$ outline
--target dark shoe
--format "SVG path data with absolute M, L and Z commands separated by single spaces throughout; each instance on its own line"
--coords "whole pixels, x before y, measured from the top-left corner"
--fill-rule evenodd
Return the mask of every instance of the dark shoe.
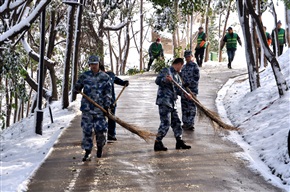
M 157 141 L 156 139 L 154 146 L 154 151 L 167 151 L 167 148 L 163 145 L 162 141 Z
M 176 145 L 176 149 L 190 149 L 191 147 L 191 146 L 184 144 L 186 143 L 182 140 L 177 140 Z
M 189 125 L 186 124 L 182 125 L 182 128 L 185 130 L 194 131 L 194 126 L 193 125 Z
M 231 64 L 232 63 L 228 63 L 228 68 L 231 69 L 232 69 Z
M 103 147 L 99 147 L 98 145 L 97 150 L 97 157 L 100 158 L 101 158 L 102 154 L 102 151 Z
M 87 150 L 86 148 L 85 153 L 85 154 L 82 160 L 83 162 L 88 160 L 90 156 L 91 152 L 91 150 Z
M 117 141 L 117 138 L 114 136 L 108 135 L 107 140 L 112 141 Z

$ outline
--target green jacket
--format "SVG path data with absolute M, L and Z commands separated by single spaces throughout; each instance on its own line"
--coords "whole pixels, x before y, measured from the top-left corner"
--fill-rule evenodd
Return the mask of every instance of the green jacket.
M 153 57 L 163 56 L 161 57 L 165 56 L 163 54 L 163 48 L 161 43 L 159 43 L 159 44 L 155 42 L 151 44 L 149 48 L 149 56 L 155 56 Z
M 285 30 L 283 28 L 279 28 L 281 29 L 278 29 L 278 44 L 281 45 L 285 44 L 286 42 Z M 272 32 L 272 40 L 273 38 L 272 44 L 274 44 L 274 39 L 275 41 L 274 34 L 274 29 Z
M 237 42 L 240 38 L 239 37 L 236 33 L 232 33 L 232 34 L 227 33 L 225 36 L 224 40 L 222 41 L 226 42 L 226 45 L 227 49 L 235 49 L 236 51 L 237 46 Z
M 205 48 L 206 47 L 206 43 L 201 47 L 199 47 L 199 46 L 201 42 L 206 40 L 206 36 L 204 32 L 203 32 L 199 34 L 198 33 L 197 44 L 197 48 Z

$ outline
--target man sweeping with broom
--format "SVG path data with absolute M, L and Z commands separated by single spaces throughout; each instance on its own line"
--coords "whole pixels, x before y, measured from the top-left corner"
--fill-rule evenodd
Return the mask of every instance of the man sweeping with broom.
M 186 63 L 182 69 L 180 74 L 183 81 L 183 83 L 184 87 L 189 88 L 194 95 L 196 96 L 198 93 L 198 85 L 200 76 L 199 71 L 198 65 L 192 61 L 193 58 L 192 51 L 188 50 L 187 49 L 184 53 L 184 57 L 186 61 Z M 194 131 L 194 127 L 196 112 L 196 108 L 195 103 L 189 100 L 183 95 L 181 98 L 182 114 L 182 121 L 183 123 L 182 128 L 185 130 Z
M 110 81 L 110 77 L 106 73 L 100 72 L 99 66 L 100 60 L 98 56 L 93 55 L 89 57 L 88 63 L 91 69 L 81 74 L 75 86 L 75 92 L 80 93 L 82 89 L 84 94 L 89 96 L 92 100 L 96 102 L 101 106 L 108 111 L 110 106 L 112 103 L 112 86 Z M 87 98 L 83 97 L 81 101 L 81 105 L 80 109 L 82 112 L 82 119 L 81 124 L 83 131 L 82 148 L 86 151 L 82 161 L 86 161 L 89 157 L 91 153 L 93 145 L 93 128 L 96 136 L 97 148 L 97 153 L 96 155 L 99 159 L 102 155 L 103 146 L 105 145 L 106 141 L 107 126 L 108 126 L 105 116 L 104 112 L 97 107 L 91 102 Z
M 169 68 L 165 68 L 161 70 L 155 81 L 155 83 L 159 86 L 157 94 L 157 98 L 156 103 L 159 107 L 160 123 L 154 146 L 154 151 L 167 151 L 167 148 L 163 145 L 162 140 L 166 135 L 171 124 L 176 140 L 176 149 L 190 149 L 192 146 L 186 145 L 182 138 L 182 133 L 181 122 L 178 116 L 176 104 L 177 96 L 182 94 L 181 90 L 171 82 L 175 81 L 181 85 L 181 80 L 178 74 L 182 67 L 184 62 L 182 58 L 178 58 L 173 61 L 173 65 Z M 191 96 L 186 96 L 189 98 Z

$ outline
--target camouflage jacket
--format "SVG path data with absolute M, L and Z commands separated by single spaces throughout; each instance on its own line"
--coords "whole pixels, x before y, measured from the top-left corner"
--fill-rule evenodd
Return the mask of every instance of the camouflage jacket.
M 198 93 L 198 84 L 200 76 L 199 72 L 199 68 L 198 68 L 197 64 L 191 61 L 191 62 L 186 63 L 183 67 L 180 74 L 183 81 L 183 84 L 187 84 L 190 90 L 197 95 Z
M 86 71 L 80 75 L 78 80 L 75 86 L 76 89 L 80 91 L 82 89 L 83 89 L 83 93 L 90 97 L 92 99 L 104 108 L 105 108 L 109 107 L 112 103 L 112 86 L 110 81 L 110 77 L 106 73 L 100 72 L 99 72 L 95 74 L 91 71 Z M 90 102 L 85 98 L 83 97 L 81 101 L 81 105 L 80 110 L 83 112 L 89 112 L 92 114 L 103 114 L 103 113 L 100 109 L 96 107 Z
M 156 103 L 158 105 L 165 105 L 172 108 L 175 108 L 176 106 L 177 95 L 181 95 L 181 90 L 172 83 L 167 81 L 166 78 L 167 75 L 171 75 L 175 81 L 181 85 L 182 85 L 180 77 L 173 67 L 169 67 L 171 68 L 163 68 L 160 72 L 155 81 L 155 83 L 159 86 L 158 89 Z

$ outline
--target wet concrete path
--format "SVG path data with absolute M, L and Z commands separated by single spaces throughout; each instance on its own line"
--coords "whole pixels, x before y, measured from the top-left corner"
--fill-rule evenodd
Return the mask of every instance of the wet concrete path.
M 153 141 L 148 144 L 136 136 L 118 126 L 117 131 L 117 142 L 107 144 L 102 158 L 97 160 L 94 156 L 90 162 L 81 163 L 83 152 L 80 148 L 81 137 L 80 116 L 77 116 L 72 122 L 71 126 L 65 130 L 50 155 L 33 177 L 29 186 L 29 191 L 146 191 L 150 192 L 159 191 L 234 191 L 282 191 L 268 183 L 260 176 L 247 168 L 247 163 L 237 158 L 234 154 L 241 151 L 239 147 L 223 139 L 216 133 L 208 122 L 204 120 L 196 122 L 196 130 L 192 132 L 186 131 L 183 135 L 184 140 L 193 147 L 189 150 L 175 150 L 175 141 L 171 128 L 163 141 L 169 150 L 165 152 L 153 152 Z M 130 86 L 125 90 L 118 103 L 117 116 L 127 122 L 136 124 L 155 133 L 159 125 L 158 109 L 155 103 L 157 87 L 154 82 L 157 75 L 151 73 L 130 77 Z M 225 68 L 206 67 L 201 69 L 200 92 L 198 97 L 203 104 L 212 110 L 215 110 L 215 100 L 217 92 L 228 78 L 246 72 L 242 70 L 229 70 Z M 116 85 L 116 95 L 122 89 Z

